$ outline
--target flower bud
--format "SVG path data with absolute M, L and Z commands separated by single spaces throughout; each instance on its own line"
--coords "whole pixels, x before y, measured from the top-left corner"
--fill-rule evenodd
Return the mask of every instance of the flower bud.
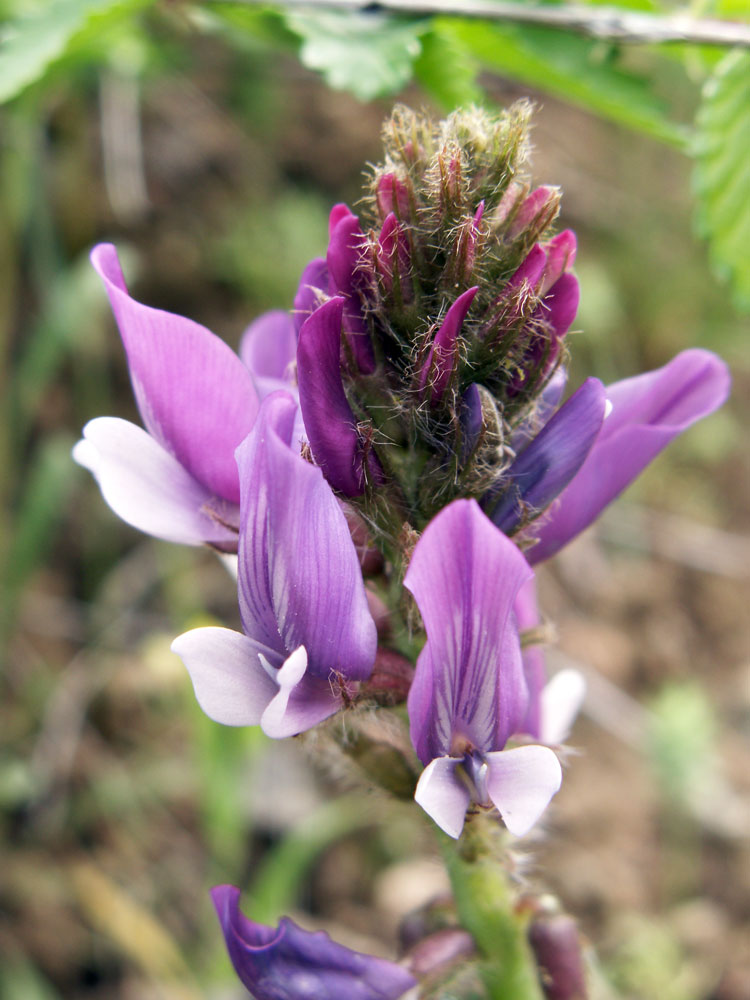
M 542 987 L 547 1000 L 587 1000 L 588 994 L 584 964 L 577 925 L 571 916 L 561 913 L 540 915 L 533 920 L 528 931 L 529 941 L 538 965 Z

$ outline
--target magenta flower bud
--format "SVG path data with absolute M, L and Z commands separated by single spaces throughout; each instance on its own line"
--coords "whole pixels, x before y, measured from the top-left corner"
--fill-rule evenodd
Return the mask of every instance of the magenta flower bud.
M 541 915 L 532 921 L 527 934 L 539 968 L 541 985 L 547 1000 L 587 1000 L 588 994 L 585 970 L 577 924 L 570 916 L 563 914 Z
M 546 255 L 546 263 L 542 283 L 540 289 L 540 294 L 545 295 L 563 274 L 571 269 L 575 261 L 577 246 L 576 234 L 571 230 L 565 230 L 554 237 L 543 245 Z
M 509 226 L 508 235 L 511 239 L 517 238 L 520 234 L 546 216 L 552 216 L 556 210 L 559 202 L 559 191 L 554 187 L 542 186 L 537 188 L 525 198 Z
M 363 297 L 367 295 L 367 266 L 366 241 L 357 217 L 351 213 L 345 205 L 336 205 L 331 213 L 329 223 L 331 234 L 326 259 L 329 278 L 329 294 L 342 296 L 344 300 L 343 330 L 352 352 L 358 371 L 367 374 L 375 370 L 375 361 L 367 324 L 362 307 Z
M 386 218 L 381 230 L 376 247 L 376 264 L 383 286 L 388 293 L 393 293 L 402 305 L 413 300 L 413 288 L 410 276 L 411 264 L 411 255 L 408 236 L 392 211 Z
M 454 301 L 448 310 L 442 324 L 436 334 L 427 359 L 421 369 L 419 389 L 424 398 L 428 396 L 433 405 L 439 403 L 450 381 L 458 359 L 458 337 L 472 302 L 478 290 L 478 285 L 467 290 Z
M 446 928 L 429 935 L 414 946 L 409 956 L 409 967 L 416 976 L 423 977 L 434 975 L 456 962 L 470 957 L 476 953 L 476 947 L 472 936 L 466 931 L 460 928 Z
M 398 178 L 394 173 L 385 173 L 379 178 L 376 188 L 376 199 L 381 218 L 385 219 L 391 213 L 395 214 L 399 220 L 404 221 L 410 219 L 410 201 L 409 190 L 405 183 Z

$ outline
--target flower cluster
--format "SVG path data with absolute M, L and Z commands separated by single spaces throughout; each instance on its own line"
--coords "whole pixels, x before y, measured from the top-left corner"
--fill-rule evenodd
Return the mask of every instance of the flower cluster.
M 510 833 L 522 837 L 537 821 L 562 783 L 555 746 L 563 741 L 583 695 L 580 677 L 567 670 L 547 683 L 541 650 L 520 640 L 538 624 L 532 565 L 551 556 L 587 526 L 677 434 L 724 402 L 730 385 L 725 365 L 708 351 L 686 350 L 661 369 L 607 386 L 590 377 L 565 400 L 567 339 L 578 305 L 574 233 L 553 231 L 561 197 L 555 187 L 531 187 L 525 177 L 529 109 L 521 103 L 499 117 L 474 109 L 438 123 L 399 107 L 384 128 L 385 161 L 371 171 L 361 220 L 342 204 L 331 210 L 329 251 L 304 269 L 292 311 L 266 314 L 247 328 L 238 356 L 209 331 L 190 320 L 142 305 L 128 294 L 113 246 L 99 245 L 92 254 L 119 325 L 145 430 L 115 417 L 89 422 L 74 457 L 94 473 L 106 501 L 125 521 L 154 536 L 236 554 L 241 633 L 222 628 L 198 628 L 175 639 L 173 650 L 184 660 L 203 711 L 225 725 L 258 725 L 273 739 L 297 735 L 343 712 L 406 701 L 417 802 L 450 837 L 460 837 L 467 815 L 494 810 Z M 233 963 L 242 981 L 259 1000 L 310 997 L 398 998 L 417 982 L 403 967 L 350 951 L 285 919 L 277 930 L 253 924 L 238 911 L 238 890 L 223 886 L 213 893 Z M 393 666 L 385 698 L 382 664 Z

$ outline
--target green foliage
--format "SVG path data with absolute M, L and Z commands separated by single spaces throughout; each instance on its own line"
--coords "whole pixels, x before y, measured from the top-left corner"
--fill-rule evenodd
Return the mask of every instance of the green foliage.
M 81 35 L 92 29 L 96 31 L 102 25 L 102 18 L 108 14 L 124 16 L 143 4 L 144 0 L 53 0 L 28 12 L 22 8 L 20 13 L 2 28 L 3 49 L 0 53 L 0 103 L 15 97 L 31 84 L 43 77 L 53 63 L 61 58 Z
M 731 284 L 735 306 L 750 311 L 750 200 L 747 195 L 750 182 L 750 53 L 737 50 L 728 54 L 720 63 L 704 88 L 703 99 L 696 118 L 694 187 L 698 198 L 697 223 L 700 233 L 709 240 L 711 262 L 717 274 Z
M 421 50 L 420 36 L 429 28 L 429 21 L 386 17 L 379 14 L 328 11 L 312 13 L 291 12 L 286 19 L 289 27 L 303 39 L 299 57 L 305 65 L 322 73 L 328 85 L 335 89 L 347 90 L 363 101 L 395 93 L 407 84 L 411 77 L 413 64 Z
M 443 31 L 440 24 L 434 22 L 432 28 L 421 37 L 422 50 L 414 65 L 415 76 L 433 100 L 447 112 L 459 107 L 482 102 L 483 92 L 476 79 L 479 68 L 479 62 L 455 34 Z
M 663 793 L 678 805 L 685 806 L 695 802 L 711 783 L 715 770 L 715 721 L 706 693 L 699 684 L 692 682 L 665 686 L 651 705 L 654 721 L 650 734 L 650 751 Z
M 666 117 L 662 104 L 653 93 L 649 81 L 626 71 L 616 63 L 612 48 L 553 28 L 451 19 L 438 20 L 441 30 L 457 39 L 485 66 L 521 82 L 572 102 L 604 117 L 679 147 L 686 143 L 687 130 Z

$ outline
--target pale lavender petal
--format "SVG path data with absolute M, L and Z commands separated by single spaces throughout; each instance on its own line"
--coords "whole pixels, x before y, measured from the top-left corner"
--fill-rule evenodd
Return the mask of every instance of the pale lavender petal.
M 589 525 L 609 503 L 619 495 L 672 439 L 696 421 L 706 416 L 723 404 L 729 394 L 730 378 L 727 366 L 716 355 L 701 349 L 690 349 L 681 353 L 664 367 L 617 383 L 607 388 L 607 394 L 613 406 L 586 460 L 573 480 L 558 498 L 545 519 L 533 528 L 539 542 L 528 552 L 530 561 L 537 562 L 550 557 Z
M 293 319 L 297 337 L 303 323 L 322 302 L 322 294 L 328 292 L 329 286 L 329 279 L 327 266 L 325 258 L 315 258 L 308 263 L 302 273 L 293 306 Z
M 175 639 L 171 648 L 183 661 L 190 675 L 199 705 L 211 719 L 228 726 L 247 726 L 258 725 L 265 710 L 278 691 L 278 686 L 263 666 L 259 657 L 258 646 L 242 634 L 225 628 L 205 627 L 188 631 Z
M 342 381 L 340 365 L 340 347 L 344 301 L 340 296 L 330 300 L 316 310 L 301 327 L 297 356 L 300 406 L 313 455 L 332 487 L 347 496 L 357 496 L 363 494 L 365 487 L 362 448 L 354 415 L 348 402 Z M 383 475 L 373 454 L 367 458 L 370 476 L 376 481 Z
M 487 787 L 490 798 L 498 810 L 508 830 L 516 836 L 522 836 L 530 830 L 540 817 L 561 785 L 562 773 L 559 761 L 553 751 L 546 747 L 531 745 L 483 755 L 488 766 Z
M 432 347 L 420 374 L 420 390 L 424 391 L 429 381 L 429 395 L 432 403 L 438 403 L 450 382 L 458 356 L 458 338 L 464 321 L 479 287 L 474 286 L 463 293 L 451 304 L 440 327 L 435 335 Z
M 84 437 L 73 449 L 73 458 L 94 474 L 106 502 L 119 517 L 136 528 L 156 537 L 183 544 L 210 544 L 223 549 L 236 549 L 238 536 L 231 526 L 239 524 L 239 511 L 236 505 L 220 500 L 186 471 L 184 467 L 142 428 L 120 418 L 102 417 L 88 422 L 83 431 Z
M 343 330 L 352 349 L 359 372 L 367 374 L 374 372 L 375 362 L 367 324 L 362 312 L 360 294 L 364 287 L 364 272 L 362 266 L 365 256 L 365 239 L 357 217 L 349 212 L 342 212 L 332 228 L 326 259 L 329 276 L 331 294 L 344 296 L 345 301 L 343 316 Z
M 493 521 L 503 532 L 510 532 L 526 521 L 539 515 L 569 483 L 580 469 L 593 446 L 603 422 L 606 402 L 606 391 L 599 379 L 589 378 L 554 415 L 512 464 L 505 474 L 510 483 L 498 501 L 489 495 L 483 502 Z
M 534 575 L 516 545 L 492 525 L 473 500 L 457 500 L 444 509 L 427 526 L 414 551 L 404 582 L 416 599 L 427 633 L 427 642 L 418 660 L 408 703 L 412 741 L 422 763 L 472 747 L 482 751 L 500 749 L 526 716 L 527 696 L 517 631 L 511 612 L 519 588 Z
M 467 786 L 456 773 L 456 768 L 461 762 L 461 758 L 447 757 L 438 757 L 430 762 L 420 776 L 415 793 L 415 800 L 443 831 L 457 840 L 463 829 L 466 810 L 470 801 L 470 794 Z
M 237 452 L 242 494 L 239 557 L 239 591 L 241 616 L 246 633 L 285 656 L 302 645 L 307 651 L 310 674 L 327 682 L 337 674 L 350 681 L 369 677 L 377 644 L 376 628 L 368 608 L 359 562 L 343 510 L 319 470 L 290 448 L 296 406 L 287 393 L 276 393 L 263 401 L 256 426 Z
M 269 737 L 278 739 L 293 736 L 312 728 L 338 711 L 343 705 L 341 694 L 335 693 L 331 681 L 317 677 L 312 677 L 307 673 L 308 659 L 304 646 L 300 646 L 286 660 L 276 675 L 277 693 L 264 711 L 260 726 Z
M 403 968 L 387 960 L 353 951 L 335 942 L 324 932 L 306 932 L 287 917 L 281 919 L 278 928 L 258 924 L 248 919 L 239 909 L 240 891 L 232 885 L 214 887 L 211 894 L 224 935 L 230 959 L 240 980 L 256 1000 L 396 1000 L 416 984 L 416 980 Z
M 541 692 L 540 704 L 540 731 L 539 738 L 544 744 L 553 745 L 564 743 L 583 704 L 586 692 L 586 680 L 579 671 L 568 668 L 560 671 L 553 676 Z
M 225 343 L 204 327 L 186 318 L 138 303 L 129 296 L 114 246 L 102 243 L 92 251 L 91 260 L 105 285 L 125 346 L 135 397 L 146 427 L 159 443 L 175 456 L 193 476 L 213 493 L 232 502 L 239 502 L 239 488 L 233 452 L 252 427 L 258 407 L 257 395 L 249 371 Z
M 240 357 L 253 376 L 256 383 L 264 386 L 268 379 L 275 388 L 288 387 L 293 374 L 297 342 L 296 332 L 294 322 L 289 313 L 278 309 L 264 314 L 250 324 L 243 335 L 240 345 Z M 261 395 L 268 394 L 261 390 Z

